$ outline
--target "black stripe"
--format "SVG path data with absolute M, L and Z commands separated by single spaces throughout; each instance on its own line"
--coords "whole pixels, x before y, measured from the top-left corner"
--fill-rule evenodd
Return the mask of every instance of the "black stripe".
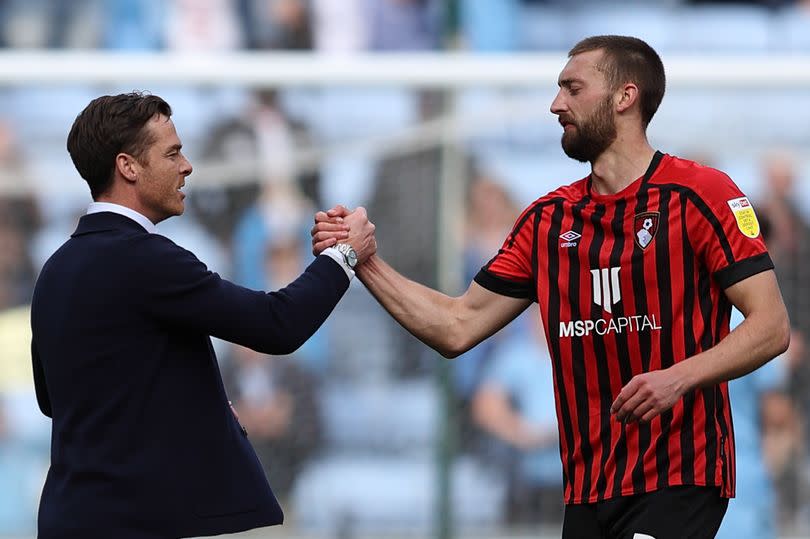
M 536 218 L 534 221 L 533 228 L 531 258 L 532 282 L 535 283 L 534 290 L 534 301 L 538 302 L 537 293 L 537 288 L 536 283 L 540 283 L 539 264 L 539 228 L 541 220 L 542 210 L 536 213 Z
M 474 281 L 483 287 L 497 294 L 515 298 L 536 300 L 536 281 L 517 281 L 504 278 L 494 274 L 488 270 L 500 255 L 504 255 L 505 251 L 502 247 L 496 255 L 491 258 L 474 277 Z M 536 225 L 543 208 L 549 205 L 553 201 L 545 201 L 536 203 L 528 208 L 514 226 L 509 236 L 507 244 L 509 248 L 513 247 L 516 238 L 529 219 L 534 216 Z M 531 241 L 533 245 L 533 252 L 538 238 L 533 234 Z M 534 233 L 537 229 L 535 225 Z M 534 276 L 538 275 L 534 271 Z
M 717 421 L 720 427 L 721 437 L 719 441 L 718 456 L 722 463 L 722 471 L 723 484 L 727 484 L 729 480 L 729 465 L 730 457 L 725 451 L 725 440 L 731 436 L 734 428 L 726 422 L 724 410 L 725 404 L 723 396 L 719 386 L 715 386 L 716 406 Z M 728 330 L 732 306 L 726 295 L 721 293 L 718 299 L 715 322 L 715 337 L 718 341 L 722 335 Z M 729 411 L 729 417 L 731 417 L 731 408 Z
M 717 443 L 717 435 L 715 423 L 716 404 L 715 399 L 715 387 L 703 388 L 705 422 L 704 433 L 706 440 L 705 454 L 706 462 L 706 480 L 712 482 L 716 471 Z M 711 297 L 711 278 L 705 268 L 700 267 L 698 277 L 698 297 L 704 330 L 701 336 L 701 351 L 709 350 L 714 344 L 712 312 L 713 308 Z M 699 476 L 698 481 L 703 480 Z
M 647 169 L 645 172 L 642 182 L 643 184 L 648 182 L 658 167 L 664 155 L 661 151 L 655 151 L 655 152 Z
M 695 339 L 693 318 L 694 314 L 696 293 L 694 284 L 695 266 L 695 258 L 689 239 L 686 212 L 688 196 L 682 190 L 679 194 L 681 205 L 681 231 L 683 250 L 683 276 L 684 302 L 683 306 L 685 357 L 689 358 L 696 353 L 697 345 Z M 683 396 L 684 403 L 681 433 L 680 439 L 682 462 L 681 467 L 681 479 L 684 484 L 694 484 L 695 480 L 694 469 L 694 461 L 695 455 L 693 429 L 694 425 L 694 414 L 695 394 L 692 390 Z
M 718 442 L 718 435 L 715 423 L 715 416 L 717 409 L 717 396 L 718 390 L 716 385 L 702 390 L 705 404 L 706 424 L 705 430 L 706 436 L 706 446 L 705 450 L 706 466 L 706 480 L 707 484 L 714 484 L 714 479 L 716 471 L 719 447 Z
M 587 499 L 590 493 L 591 483 L 591 476 L 590 472 L 593 464 L 593 449 L 590 444 L 590 412 L 587 370 L 585 365 L 586 361 L 582 339 L 572 339 L 572 366 L 577 414 L 577 420 L 580 438 L 583 463 L 583 474 L 582 489 L 579 494 L 580 499 Z M 578 320 L 583 319 L 583 314 L 580 310 L 580 283 L 581 267 L 579 253 L 574 249 L 568 249 L 568 255 L 569 259 L 568 292 L 572 320 Z M 571 229 L 581 235 L 585 224 L 582 215 L 582 204 L 578 204 L 571 207 L 573 220 Z
M 627 204 L 626 200 L 622 199 L 616 202 L 616 214 L 612 222 L 613 232 L 616 242 L 611 253 L 611 267 L 620 266 L 624 249 L 628 246 L 632 249 L 636 243 L 626 240 L 624 228 L 624 216 Z M 612 495 L 614 497 L 621 496 L 622 481 L 627 469 L 627 446 L 626 429 L 620 429 L 620 435 L 614 442 L 612 453 L 616 466 Z M 633 375 L 630 360 L 630 348 L 628 332 L 623 332 L 616 335 L 617 353 L 617 362 L 620 372 L 622 387 L 630 381 Z M 623 302 L 619 302 L 614 308 L 616 317 L 626 316 Z M 613 417 L 608 413 L 608 418 Z
M 515 224 L 509 236 L 508 246 L 512 247 L 517 236 L 524 225 L 532 215 L 539 215 L 545 207 L 563 200 L 560 196 L 555 198 L 546 200 L 541 200 L 536 202 L 526 210 L 521 218 Z
M 549 346 L 553 363 L 553 373 L 559 398 L 559 404 L 561 427 L 568 449 L 563 462 L 568 482 L 573 486 L 575 475 L 575 469 L 573 457 L 575 446 L 572 421 L 570 410 L 571 406 L 566 391 L 562 365 L 559 338 L 560 314 L 560 306 L 561 302 L 558 276 L 559 272 L 559 250 L 558 237 L 560 233 L 564 211 L 562 203 L 556 205 L 553 211 L 546 240 L 548 266 L 547 270 L 548 280 L 548 309 L 544 317 L 548 324 L 548 332 L 550 336 Z M 571 504 L 575 495 L 572 488 L 571 495 L 565 502 Z
M 709 223 L 717 237 L 728 264 L 734 263 L 734 258 L 730 243 L 726 235 L 720 220 L 702 198 L 693 190 L 681 184 L 656 184 L 656 187 L 662 189 L 667 188 L 686 195 L 687 197 Z
M 674 364 L 674 356 L 672 346 L 672 330 L 673 324 L 672 307 L 672 286 L 670 266 L 669 221 L 669 206 L 671 190 L 665 189 L 659 191 L 659 218 L 655 241 L 655 255 L 659 310 L 661 318 L 658 325 L 662 328 L 659 335 L 659 356 L 661 363 L 661 368 L 665 369 Z M 667 487 L 670 465 L 668 445 L 673 414 L 671 408 L 660 415 L 661 433 L 656 443 L 656 463 L 658 480 L 657 484 L 659 488 Z
M 593 342 L 599 384 L 600 404 L 600 439 L 602 452 L 596 486 L 596 493 L 599 499 L 604 499 L 607 479 L 605 472 L 605 465 L 611 448 L 610 409 L 612 402 L 612 395 L 609 370 L 610 366 L 605 344 L 605 338 L 594 335 Z M 600 268 L 599 254 L 605 239 L 605 228 L 601 222 L 606 212 L 606 206 L 598 203 L 589 217 L 594 231 L 594 237 L 589 249 L 588 258 L 591 270 Z M 596 320 L 603 316 L 602 308 L 592 301 L 591 306 L 590 320 Z M 615 215 L 611 225 L 615 229 Z M 620 233 L 618 238 L 619 242 L 622 235 Z M 615 252 L 615 244 L 611 258 Z M 617 213 L 619 216 L 621 224 L 621 215 Z
M 726 267 L 714 273 L 714 278 L 723 290 L 751 276 L 774 268 L 774 265 L 768 253 L 766 252 L 733 263 Z
M 528 208 L 518 220 L 510 233 L 506 242 L 506 247 L 510 248 L 514 246 L 514 243 L 522 228 L 533 215 L 538 219 L 544 208 L 563 199 L 555 198 L 550 200 L 538 202 Z M 506 251 L 502 247 L 496 255 L 491 258 L 483 267 L 482 269 L 488 270 L 498 257 Z M 532 241 L 536 242 L 537 238 L 533 237 Z M 524 297 L 522 296 L 513 296 L 516 297 Z M 504 295 L 511 295 L 509 294 L 501 294 Z
M 534 282 L 530 281 L 512 281 L 496 275 L 483 267 L 474 278 L 474 281 L 486 289 L 500 295 L 517 298 L 535 299 L 536 287 Z
M 644 263 L 644 252 L 640 249 L 634 249 L 631 262 L 636 313 L 649 313 L 648 309 L 645 286 Z M 651 432 L 650 423 L 638 422 L 639 442 L 637 459 L 632 470 L 632 480 L 635 493 L 641 493 L 646 491 L 646 483 L 644 474 L 643 457 L 651 442 Z M 642 372 L 650 372 L 651 337 L 649 332 L 637 332 L 642 363 Z M 649 195 L 646 183 L 639 192 L 635 209 L 635 214 L 646 212 Z
M 660 184 L 660 188 L 669 188 L 681 193 L 685 193 L 688 198 L 710 224 L 719 242 L 727 263 L 730 264 L 734 262 L 734 258 L 730 243 L 726 235 L 720 220 L 711 209 L 696 192 L 689 188 L 679 184 Z

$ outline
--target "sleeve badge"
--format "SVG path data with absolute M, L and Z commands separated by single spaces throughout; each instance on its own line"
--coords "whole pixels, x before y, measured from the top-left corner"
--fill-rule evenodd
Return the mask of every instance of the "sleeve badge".
M 753 239 L 758 237 L 760 233 L 760 226 L 753 207 L 746 196 L 729 200 L 727 202 L 735 218 L 739 230 L 746 236 Z

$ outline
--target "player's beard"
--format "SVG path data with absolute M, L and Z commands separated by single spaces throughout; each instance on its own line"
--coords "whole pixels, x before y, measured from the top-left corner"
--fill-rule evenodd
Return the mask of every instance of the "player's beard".
M 583 162 L 593 162 L 617 139 L 617 133 L 613 110 L 612 95 L 608 97 L 600 103 L 589 118 L 576 125 L 574 129 L 563 133 L 561 141 L 564 152 L 571 158 Z

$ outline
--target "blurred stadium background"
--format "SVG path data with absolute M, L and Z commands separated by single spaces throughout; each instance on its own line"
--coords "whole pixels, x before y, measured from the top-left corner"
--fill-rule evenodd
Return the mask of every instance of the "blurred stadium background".
M 338 204 L 366 206 L 377 227 L 380 253 L 406 275 L 449 292 L 458 292 L 497 249 L 521 208 L 550 189 L 587 175 L 587 168 L 566 158 L 559 148 L 560 127 L 548 110 L 568 48 L 587 35 L 613 33 L 640 36 L 657 49 L 669 71 L 669 91 L 649 131 L 654 147 L 724 169 L 750 195 L 770 229 L 769 242 L 795 328 L 792 348 L 779 362 L 781 375 L 758 390 L 735 394 L 750 414 L 752 429 L 738 428 L 738 476 L 762 466 L 769 482 L 754 485 L 750 523 L 774 519 L 781 538 L 810 536 L 810 465 L 809 458 L 810 360 L 805 344 L 810 318 L 810 2 L 781 0 L 743 2 L 544 0 L 2 0 L 0 8 L 0 536 L 26 539 L 35 536 L 36 505 L 48 462 L 49 424 L 36 408 L 30 373 L 28 311 L 33 283 L 43 262 L 71 233 L 90 199 L 64 148 L 72 118 L 95 96 L 139 89 L 167 98 L 194 169 L 185 216 L 160 224 L 161 232 L 193 251 L 215 271 L 248 287 L 279 288 L 296 276 L 310 259 L 308 231 L 314 210 Z M 559 537 L 561 483 L 547 355 L 532 311 L 489 341 L 451 363 L 442 360 L 392 323 L 356 281 L 326 326 L 293 356 L 270 358 L 220 342 L 216 343 L 228 389 L 288 515 L 284 527 L 243 534 L 239 537 L 293 539 L 518 538 Z

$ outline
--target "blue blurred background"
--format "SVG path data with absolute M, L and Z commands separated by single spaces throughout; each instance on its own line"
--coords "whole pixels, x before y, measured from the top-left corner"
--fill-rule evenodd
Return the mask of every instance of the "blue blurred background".
M 28 307 L 37 273 L 48 256 L 68 237 L 91 198 L 65 151 L 65 138 L 75 115 L 95 96 L 139 89 L 158 94 L 170 102 L 185 151 L 195 166 L 185 215 L 160 224 L 160 231 L 197 254 L 212 270 L 251 288 L 275 289 L 294 279 L 310 259 L 308 231 L 314 211 L 337 204 L 366 206 L 377 227 L 380 254 L 409 277 L 445 289 L 463 286 L 496 251 L 522 207 L 549 190 L 587 175 L 588 168 L 567 159 L 559 148 L 560 127 L 548 110 L 556 91 L 556 72 L 541 84 L 504 84 L 479 72 L 474 85 L 247 84 L 224 78 L 215 84 L 127 80 L 99 83 L 98 54 L 153 53 L 156 62 L 179 54 L 202 62 L 215 55 L 264 58 L 273 66 L 274 53 L 292 53 L 298 59 L 394 58 L 399 53 L 418 53 L 426 62 L 467 52 L 474 59 L 565 62 L 567 49 L 587 35 L 613 33 L 640 36 L 658 50 L 667 66 L 688 66 L 691 59 L 744 76 L 746 61 L 797 67 L 778 83 L 726 83 L 705 74 L 678 73 L 648 131 L 654 147 L 725 170 L 755 202 L 795 328 L 791 349 L 761 373 L 732 383 L 738 446 L 738 499 L 733 501 L 721 537 L 810 537 L 810 429 L 810 358 L 804 343 L 810 327 L 810 90 L 805 72 L 810 64 L 810 1 L 381 0 L 0 0 L 0 450 L 0 537 L 34 538 L 37 501 L 48 465 L 49 423 L 37 410 L 30 373 Z M 474 350 L 448 364 L 391 322 L 357 281 L 325 327 L 292 356 L 269 357 L 222 342 L 216 344 L 228 390 L 289 516 L 285 527 L 240 535 L 285 538 L 556 537 L 561 521 L 561 480 L 549 362 L 535 309 Z M 9 67 L 32 51 L 39 60 L 71 62 L 88 77 L 46 83 L 17 79 Z M 457 186 L 455 202 L 444 199 L 445 180 Z M 456 260 L 448 279 L 441 260 Z

